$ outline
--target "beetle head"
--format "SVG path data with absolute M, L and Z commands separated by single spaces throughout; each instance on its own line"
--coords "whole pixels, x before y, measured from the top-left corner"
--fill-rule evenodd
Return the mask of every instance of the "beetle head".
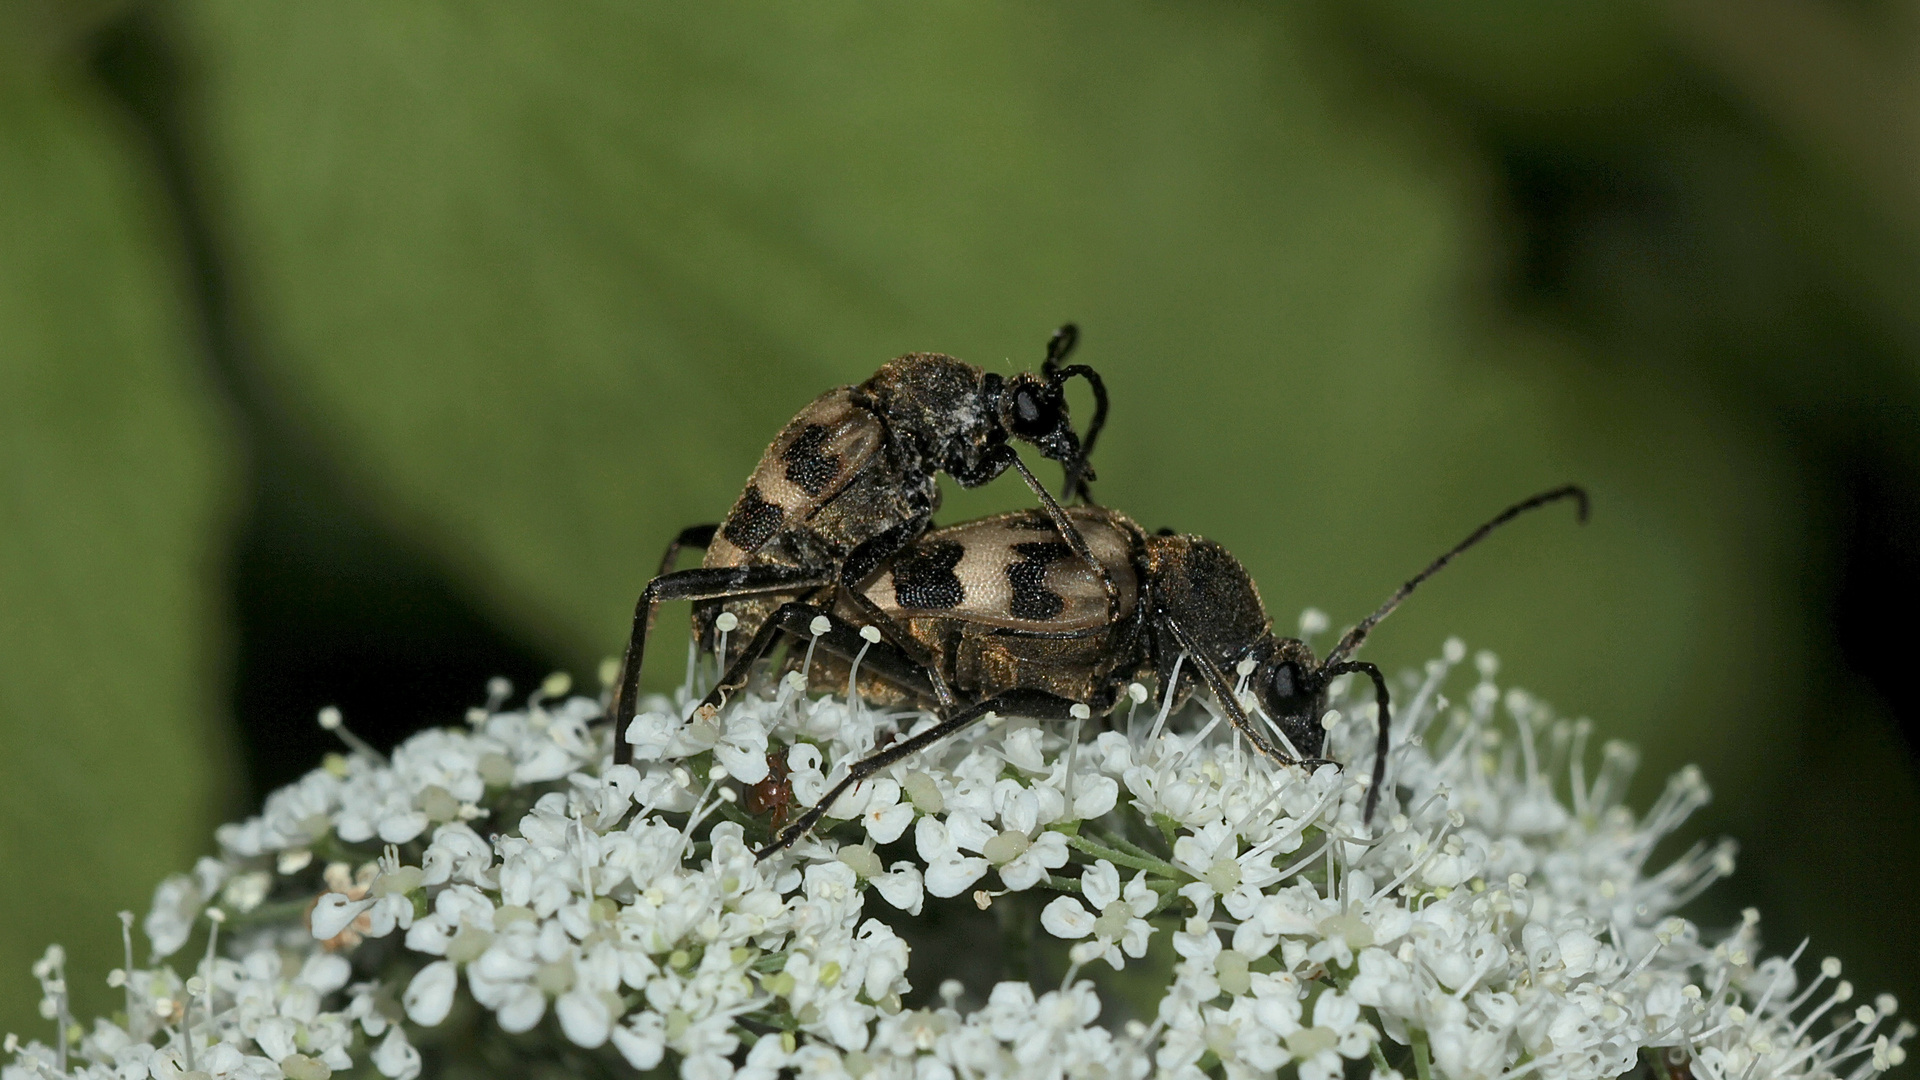
M 1249 654 L 1258 663 L 1250 679 L 1250 687 L 1257 695 L 1263 709 L 1303 757 L 1318 758 L 1323 750 L 1325 733 L 1319 719 L 1325 712 L 1326 680 L 1309 647 L 1297 639 L 1276 639 L 1269 636 Z
M 1011 436 L 1037 447 L 1044 457 L 1071 466 L 1080 462 L 1084 473 L 1080 440 L 1072 429 L 1062 385 L 1064 378 L 1022 373 L 1005 380 L 997 403 L 999 424 Z
M 991 388 L 993 410 L 1003 433 L 1036 446 L 1044 457 L 1061 463 L 1067 475 L 1062 498 L 1090 501 L 1087 484 L 1096 477 L 1088 461 L 1106 418 L 1109 402 L 1100 375 L 1087 365 L 1065 365 L 1064 361 L 1078 342 L 1078 329 L 1072 324 L 1063 325 L 1052 334 L 1040 374 L 1019 374 Z M 1067 380 L 1082 377 L 1095 394 L 1096 410 L 1083 444 L 1072 429 L 1064 388 Z

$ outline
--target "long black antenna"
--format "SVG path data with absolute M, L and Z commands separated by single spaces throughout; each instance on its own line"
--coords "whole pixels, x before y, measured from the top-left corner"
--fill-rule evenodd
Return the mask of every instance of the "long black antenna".
M 1078 345 L 1079 329 L 1075 323 L 1066 323 L 1055 329 L 1048 342 L 1042 370 L 1044 375 L 1051 376 L 1054 369 L 1067 359 Z
M 1323 670 L 1337 666 L 1360 647 L 1374 626 L 1394 611 L 1419 585 L 1442 569 L 1457 556 L 1480 542 L 1496 529 L 1525 513 L 1549 504 L 1569 498 L 1577 500 L 1577 520 L 1584 525 L 1589 515 L 1589 496 L 1585 489 L 1577 485 L 1569 484 L 1533 496 L 1509 507 L 1484 524 L 1405 583 L 1382 605 L 1345 634 L 1323 663 Z

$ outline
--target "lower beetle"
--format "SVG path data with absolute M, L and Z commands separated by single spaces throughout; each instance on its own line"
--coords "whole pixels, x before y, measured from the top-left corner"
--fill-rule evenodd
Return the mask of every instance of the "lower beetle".
M 1224 547 L 1199 536 L 1148 532 L 1110 508 L 1074 507 L 1066 512 L 1107 580 L 1063 542 L 1048 514 L 1020 511 L 931 531 L 859 583 L 863 599 L 904 628 L 931 667 L 871 631 L 854 629 L 859 611 L 788 602 L 767 621 L 704 704 L 714 706 L 745 683 L 751 661 L 770 652 L 784 632 L 841 657 L 862 657 L 862 668 L 894 687 L 893 701 L 917 702 L 935 710 L 940 722 L 858 761 L 813 807 L 799 814 L 759 856 L 763 858 L 804 836 L 846 788 L 994 713 L 1052 720 L 1107 715 L 1136 678 L 1173 678 L 1172 700 L 1177 704 L 1204 682 L 1221 711 L 1256 750 L 1279 764 L 1320 765 L 1325 733 L 1321 723 L 1329 683 L 1342 674 L 1364 674 L 1374 685 L 1378 707 L 1378 742 L 1364 818 L 1371 821 L 1383 780 L 1391 721 L 1387 682 L 1374 664 L 1350 659 L 1373 629 L 1425 580 L 1507 521 L 1546 504 L 1573 498 L 1583 523 L 1589 506 L 1585 489 L 1567 484 L 1509 506 L 1402 585 L 1388 600 L 1345 634 L 1322 661 L 1301 640 L 1277 637 L 1250 575 Z M 1270 729 L 1255 725 L 1235 693 L 1231 672 L 1247 678 Z M 933 691 L 939 684 L 967 703 L 943 708 Z M 1109 605 L 1108 581 L 1119 598 Z

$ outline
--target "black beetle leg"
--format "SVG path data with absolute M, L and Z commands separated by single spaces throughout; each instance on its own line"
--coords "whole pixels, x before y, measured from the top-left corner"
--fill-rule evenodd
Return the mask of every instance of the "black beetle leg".
M 995 454 L 1004 458 L 1008 466 L 1014 469 L 1033 492 L 1068 547 L 1090 567 L 1102 586 L 1107 602 L 1108 622 L 1118 621 L 1119 593 L 1105 566 L 1095 557 L 1083 536 L 1060 505 L 1031 472 L 1010 445 L 1003 444 L 995 449 Z
M 636 603 L 631 633 L 624 653 L 621 670 L 608 711 L 614 722 L 614 763 L 630 763 L 632 751 L 626 740 L 627 729 L 636 711 L 645 644 L 658 603 L 673 600 L 720 600 L 771 593 L 802 593 L 834 584 L 832 576 L 780 566 L 746 566 L 723 568 L 698 568 L 664 574 L 650 581 Z
M 1078 703 L 1046 692 L 1027 689 L 1014 689 L 963 709 L 917 735 L 899 741 L 853 764 L 847 776 L 830 788 L 821 799 L 792 822 L 771 842 L 756 854 L 756 859 L 763 860 L 795 843 L 815 826 L 837 799 L 849 788 L 880 771 L 962 730 L 991 713 L 1055 720 L 1069 719 Z
M 687 549 L 704 550 L 708 548 L 719 528 L 718 524 L 703 524 L 686 527 L 669 543 L 661 560 L 657 576 L 663 576 L 673 571 L 678 557 L 682 551 Z
M 932 688 L 921 665 L 886 640 L 870 642 L 861 636 L 858 629 L 819 606 L 791 601 L 777 609 L 702 702 L 702 707 L 719 707 L 729 694 L 746 685 L 753 664 L 770 652 L 782 632 L 804 641 L 817 638 L 821 650 L 849 661 L 861 656 L 862 670 L 869 670 L 922 697 L 932 697 Z M 829 622 L 827 631 L 818 635 L 813 634 L 814 621 L 823 618 Z
M 917 640 L 912 637 L 898 621 L 879 608 L 877 604 L 862 593 L 849 591 L 845 597 L 867 623 L 879 629 L 886 641 L 896 647 L 923 673 L 932 699 L 941 713 L 950 712 L 958 706 L 958 699 L 940 670 L 936 657 Z
M 1233 693 L 1233 688 L 1215 662 L 1202 651 L 1195 638 L 1172 617 L 1162 612 L 1156 617 L 1171 632 L 1210 688 L 1229 721 L 1262 755 L 1282 765 L 1301 764 L 1298 760 L 1272 745 L 1255 726 Z

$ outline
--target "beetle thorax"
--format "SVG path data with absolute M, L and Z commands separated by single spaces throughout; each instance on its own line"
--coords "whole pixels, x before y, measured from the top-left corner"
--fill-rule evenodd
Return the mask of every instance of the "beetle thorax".
M 903 444 L 903 455 L 925 463 L 926 468 L 964 477 L 976 472 L 984 451 L 1005 438 L 983 399 L 983 382 L 987 377 L 979 368 L 947 355 L 915 352 L 890 361 L 860 388 L 869 406 L 884 418 L 893 437 Z
M 1258 642 L 1269 637 L 1270 624 L 1256 587 L 1243 566 L 1222 546 L 1199 536 L 1179 535 L 1147 537 L 1149 575 L 1156 610 L 1180 624 L 1212 660 L 1228 669 Z M 1162 667 L 1169 666 L 1182 650 L 1176 641 L 1157 642 Z

